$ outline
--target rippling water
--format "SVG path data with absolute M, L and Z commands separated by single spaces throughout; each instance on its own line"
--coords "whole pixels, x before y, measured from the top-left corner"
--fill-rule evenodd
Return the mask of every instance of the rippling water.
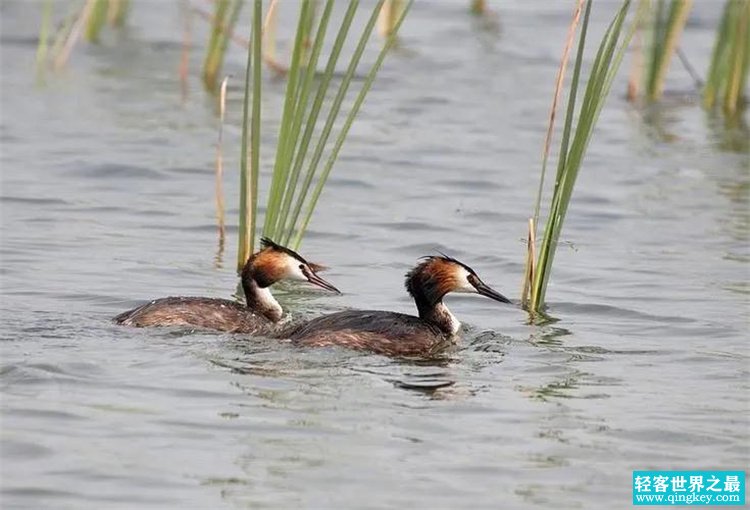
M 229 228 L 225 253 L 218 251 L 212 188 L 216 116 L 211 102 L 193 77 L 187 102 L 181 102 L 177 77 L 181 32 L 176 4 L 150 2 L 135 4 L 129 29 L 98 47 L 80 47 L 66 70 L 39 88 L 32 73 L 41 4 L 2 2 L 2 55 L 2 343 L 2 503 L 4 508 L 162 507 L 339 508 L 624 508 L 630 506 L 630 476 L 633 469 L 747 469 L 750 454 L 748 371 L 750 188 L 746 132 L 730 132 L 695 106 L 689 76 L 675 64 L 667 87 L 678 92 L 646 116 L 628 106 L 618 83 L 602 116 L 577 187 L 548 294 L 553 325 L 531 327 L 523 310 L 480 299 L 450 298 L 450 306 L 469 328 L 460 348 L 433 362 L 406 362 L 336 349 L 308 350 L 239 336 L 114 327 L 108 318 L 144 299 L 175 294 L 230 297 L 234 289 L 235 228 Z M 500 2 L 492 22 L 473 20 L 459 1 L 416 6 L 404 28 L 401 45 L 387 62 L 346 145 L 302 251 L 332 268 L 325 276 L 345 292 L 339 298 L 300 287 L 283 287 L 276 294 L 296 314 L 360 307 L 413 311 L 402 287 L 403 273 L 421 256 L 441 249 L 472 265 L 485 281 L 516 298 L 523 270 L 525 226 L 538 180 L 539 158 L 552 84 L 569 14 L 568 3 Z M 235 219 L 242 52 L 233 50 L 226 68 L 233 74 L 227 137 L 227 215 Z M 719 11 L 704 3 L 696 8 L 682 45 L 697 68 L 705 70 Z M 267 119 L 277 115 L 284 83 L 277 82 L 265 98 Z M 593 32 L 600 34 L 616 3 L 596 3 Z M 205 28 L 196 20 L 195 44 L 203 45 Z M 193 75 L 200 64 L 200 46 L 193 55 Z M 274 139 L 271 123 L 263 141 Z

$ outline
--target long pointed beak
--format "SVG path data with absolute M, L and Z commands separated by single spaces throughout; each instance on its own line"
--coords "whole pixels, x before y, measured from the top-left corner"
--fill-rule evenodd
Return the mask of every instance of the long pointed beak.
M 342 293 L 334 286 L 319 276 L 314 272 L 306 268 L 303 272 L 307 279 L 311 284 L 315 285 L 338 294 Z
M 477 293 L 481 295 L 503 303 L 513 304 L 508 298 L 507 298 L 479 280 L 475 286 Z

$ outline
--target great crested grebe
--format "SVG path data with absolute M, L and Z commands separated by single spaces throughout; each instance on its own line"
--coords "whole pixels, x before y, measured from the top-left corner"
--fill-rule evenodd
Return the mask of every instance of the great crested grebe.
M 428 256 L 406 275 L 405 287 L 415 301 L 419 317 L 389 311 L 355 310 L 345 311 L 323 316 L 290 328 L 279 334 L 299 345 L 312 346 L 329 346 L 338 345 L 393 356 L 417 356 L 430 354 L 453 341 L 461 325 L 443 302 L 443 297 L 449 292 L 476 293 L 504 303 L 512 302 L 485 284 L 470 267 L 448 256 Z
M 190 326 L 198 328 L 233 332 L 252 333 L 268 332 L 282 318 L 283 310 L 268 288 L 278 281 L 285 279 L 305 281 L 334 292 L 340 293 L 335 287 L 316 274 L 323 267 L 308 262 L 292 250 L 277 244 L 267 238 L 261 238 L 262 249 L 249 258 L 241 273 L 241 282 L 246 300 L 246 305 L 224 299 L 200 297 L 169 297 L 157 299 L 116 316 L 112 320 L 118 324 L 138 327 L 161 326 Z

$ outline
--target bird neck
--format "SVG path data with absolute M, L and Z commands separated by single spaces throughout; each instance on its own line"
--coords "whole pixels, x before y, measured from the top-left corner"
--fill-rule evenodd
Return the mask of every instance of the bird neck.
M 260 287 L 254 278 L 243 278 L 242 282 L 243 290 L 245 295 L 247 307 L 253 311 L 262 315 L 272 322 L 277 322 L 282 319 L 283 310 L 277 300 L 273 297 L 269 287 Z
M 450 311 L 446 305 L 441 300 L 435 303 L 430 303 L 415 297 L 415 300 L 420 318 L 435 325 L 446 335 L 454 335 L 459 331 L 461 324 L 455 316 Z

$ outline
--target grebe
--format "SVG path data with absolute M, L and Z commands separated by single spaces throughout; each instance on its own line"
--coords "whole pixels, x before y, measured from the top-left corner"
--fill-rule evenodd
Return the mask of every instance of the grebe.
M 320 317 L 281 332 L 295 344 L 307 346 L 327 346 L 338 345 L 393 356 L 413 356 L 428 355 L 453 342 L 461 325 L 442 301 L 448 292 L 476 293 L 504 303 L 512 303 L 508 299 L 485 284 L 470 267 L 453 258 L 442 255 L 427 257 L 406 275 L 405 287 L 415 301 L 419 317 L 394 312 L 353 310 L 340 312 Z
M 270 292 L 269 287 L 279 281 L 285 279 L 305 281 L 334 292 L 339 293 L 338 289 L 317 275 L 322 266 L 308 262 L 292 250 L 277 244 L 267 238 L 261 238 L 261 250 L 250 257 L 241 272 L 241 281 L 246 300 L 246 305 L 224 299 L 200 297 L 169 297 L 157 299 L 116 316 L 112 320 L 118 324 L 138 327 L 161 326 L 190 326 L 198 328 L 233 332 L 252 333 L 267 332 L 281 320 L 283 313 L 282 308 Z

